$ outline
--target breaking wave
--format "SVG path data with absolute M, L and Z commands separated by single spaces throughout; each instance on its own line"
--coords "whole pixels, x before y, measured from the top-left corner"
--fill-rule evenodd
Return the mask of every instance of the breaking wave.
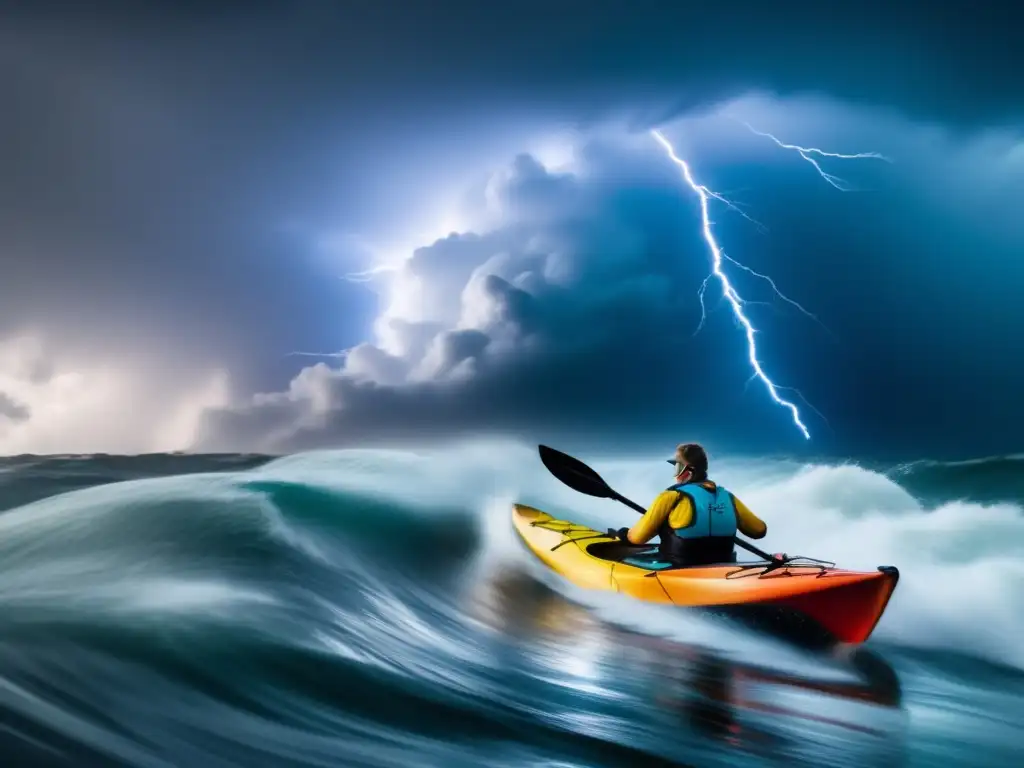
M 838 699 L 864 707 L 863 680 L 841 660 L 818 658 L 743 630 L 613 595 L 582 593 L 544 571 L 513 541 L 508 506 L 518 500 L 599 528 L 629 524 L 633 513 L 610 502 L 577 496 L 546 474 L 532 449 L 504 441 L 422 450 L 345 450 L 284 457 L 153 457 L 19 458 L 0 465 L 0 603 L 5 629 L 0 639 L 0 725 L 14 764 L 180 766 L 409 765 L 518 765 L 730 764 L 722 740 L 740 739 L 769 764 L 814 764 L 827 754 L 832 765 L 897 764 L 904 747 L 891 733 L 893 718 L 836 712 Z M 871 642 L 882 653 L 920 665 L 925 651 L 972 659 L 1003 681 L 1024 667 L 1020 635 L 1024 606 L 1024 517 L 1014 495 L 970 501 L 968 473 L 977 473 L 990 494 L 992 466 L 935 470 L 932 464 L 890 471 L 772 461 L 723 460 L 714 475 L 769 521 L 769 549 L 825 557 L 852 569 L 898 564 L 901 583 Z M 592 461 L 622 494 L 643 502 L 666 483 L 663 461 Z M 830 692 L 767 719 L 763 709 L 731 700 L 738 679 L 770 686 L 775 708 L 786 690 Z M 691 701 L 708 684 L 732 702 L 721 711 Z M 954 483 L 945 501 L 938 498 L 941 479 Z M 892 695 L 874 694 L 874 705 L 891 706 Z M 821 732 L 830 723 L 845 736 Z

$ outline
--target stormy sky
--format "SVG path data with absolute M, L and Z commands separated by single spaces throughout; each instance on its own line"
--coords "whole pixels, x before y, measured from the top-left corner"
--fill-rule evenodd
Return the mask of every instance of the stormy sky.
M 1012 3 L 942 3 L 923 14 L 919 3 L 716 3 L 664 11 L 666 3 L 547 2 L 502 5 L 458 2 L 4 3 L 0 38 L 0 452 L 282 451 L 493 432 L 564 444 L 654 446 L 697 438 L 722 451 L 901 458 L 978 456 L 1022 449 L 1024 290 L 1024 56 Z M 812 437 L 808 442 L 751 373 L 743 335 L 716 281 L 706 284 L 704 327 L 698 294 L 710 266 L 697 197 L 647 131 L 662 129 L 704 185 L 734 201 L 757 225 L 713 199 L 712 224 L 726 255 L 765 275 L 814 318 L 773 295 L 770 284 L 727 261 L 724 267 L 745 299 L 765 371 L 798 406 Z M 743 120 L 788 142 L 842 153 L 879 152 L 892 161 L 820 159 L 849 192 L 832 187 L 800 156 L 746 130 Z

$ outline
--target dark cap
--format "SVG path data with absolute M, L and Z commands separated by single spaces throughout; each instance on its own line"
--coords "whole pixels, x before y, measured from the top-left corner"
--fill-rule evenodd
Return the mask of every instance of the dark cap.
M 696 475 L 703 475 L 707 473 L 708 467 L 708 460 L 707 455 L 703 447 L 696 443 L 689 443 L 685 444 L 681 444 L 677 447 L 675 457 L 667 462 L 673 465 L 677 463 L 690 467 Z

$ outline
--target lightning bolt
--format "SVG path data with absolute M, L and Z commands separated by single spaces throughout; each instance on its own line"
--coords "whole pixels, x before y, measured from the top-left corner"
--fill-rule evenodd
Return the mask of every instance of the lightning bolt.
M 823 157 L 843 159 L 875 159 L 892 163 L 891 159 L 876 152 L 845 154 L 825 151 L 815 147 L 804 147 L 783 142 L 773 135 L 756 129 L 747 122 L 741 123 L 752 133 L 769 139 L 781 148 L 797 152 L 803 159 L 812 165 L 823 179 L 839 191 L 847 192 L 855 190 L 846 181 L 825 171 L 812 155 Z
M 363 270 L 344 274 L 341 279 L 356 283 L 368 283 L 373 281 L 378 275 L 387 273 L 396 272 L 398 268 L 393 265 L 380 265 Z
M 768 377 L 759 361 L 755 337 L 757 332 L 743 310 L 745 302 L 733 286 L 723 269 L 723 262 L 727 260 L 735 264 L 739 263 L 724 254 L 716 239 L 712 230 L 709 211 L 709 200 L 723 201 L 722 196 L 696 182 L 686 161 L 679 157 L 671 143 L 657 130 L 652 130 L 651 134 L 667 152 L 670 158 L 681 170 L 685 181 L 698 196 L 700 201 L 702 232 L 712 257 L 712 273 L 705 279 L 700 291 L 703 325 L 704 315 L 703 294 L 709 280 L 714 276 L 720 282 L 724 296 L 730 305 L 737 320 L 744 329 L 747 342 L 749 362 L 754 372 L 752 378 L 758 378 L 765 386 L 774 402 L 790 411 L 794 423 L 806 439 L 810 440 L 810 433 L 801 418 L 799 410 L 795 404 L 783 398 L 779 393 L 780 388 Z M 774 286 L 774 282 L 765 276 L 748 270 L 754 274 L 767 280 Z

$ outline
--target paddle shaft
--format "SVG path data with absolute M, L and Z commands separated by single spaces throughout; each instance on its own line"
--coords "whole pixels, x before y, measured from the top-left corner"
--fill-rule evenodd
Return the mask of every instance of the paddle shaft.
M 736 545 L 768 561 L 778 559 L 773 556 L 753 545 L 737 537 L 733 537 Z M 647 511 L 644 507 L 621 495 L 609 488 L 611 494 L 610 498 L 620 502 L 636 511 L 642 515 Z

